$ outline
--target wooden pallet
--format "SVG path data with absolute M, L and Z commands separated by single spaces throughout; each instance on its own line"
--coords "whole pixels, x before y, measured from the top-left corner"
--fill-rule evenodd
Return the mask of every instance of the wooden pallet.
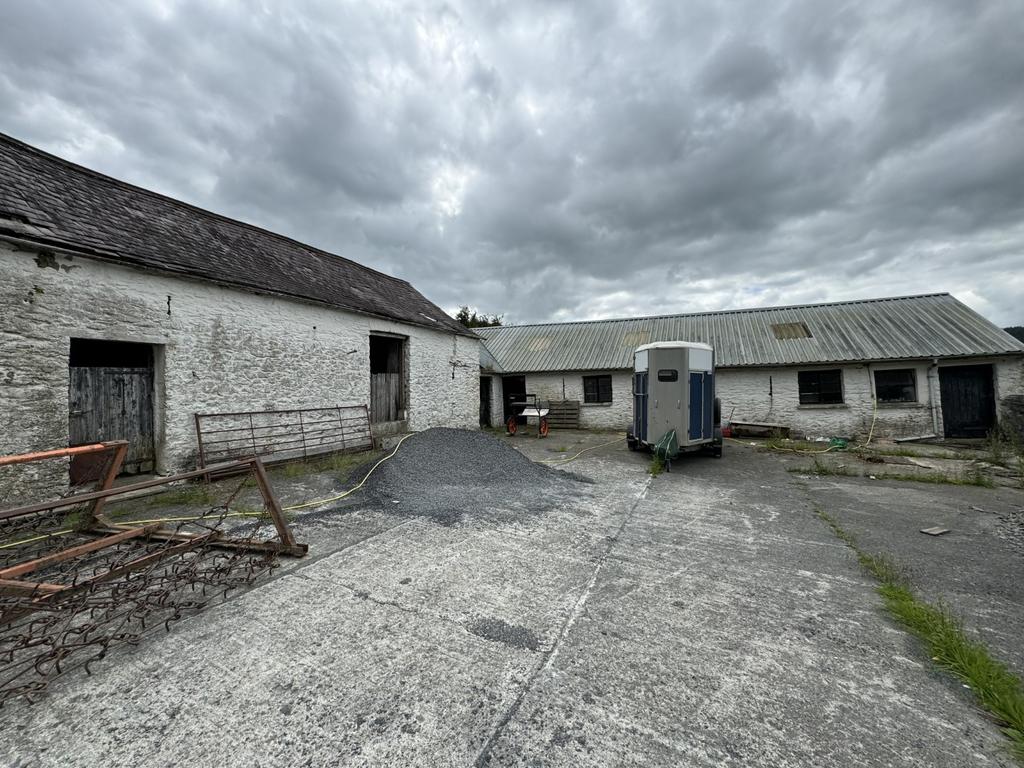
M 580 401 L 551 401 L 549 404 L 550 412 L 548 416 L 549 427 L 553 429 L 578 429 L 580 418 Z

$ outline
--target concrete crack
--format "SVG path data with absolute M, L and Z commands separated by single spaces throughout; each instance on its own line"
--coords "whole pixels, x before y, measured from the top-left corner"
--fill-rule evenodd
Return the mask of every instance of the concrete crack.
M 520 708 L 527 695 L 533 688 L 539 677 L 551 667 L 556 659 L 563 643 L 583 612 L 602 569 L 612 550 L 640 504 L 645 497 L 650 486 L 651 478 L 647 478 L 642 489 L 638 492 L 635 500 L 628 510 L 614 534 L 607 538 L 604 550 L 598 559 L 585 588 L 567 616 L 555 640 L 528 677 L 522 689 L 499 720 L 473 764 L 478 768 L 487 765 L 494 746 Z

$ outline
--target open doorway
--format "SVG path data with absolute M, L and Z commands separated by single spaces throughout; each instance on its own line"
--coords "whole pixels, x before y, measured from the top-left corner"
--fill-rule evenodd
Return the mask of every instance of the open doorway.
M 113 440 L 126 440 L 129 444 L 122 471 L 125 475 L 152 472 L 155 468 L 154 423 L 154 349 L 152 345 L 126 342 L 71 338 L 70 343 L 69 370 L 69 445 L 73 446 Z M 108 457 L 103 454 L 92 454 L 73 458 L 70 467 L 70 480 L 74 486 L 97 478 Z
M 492 379 L 488 376 L 480 376 L 480 426 L 487 428 L 492 426 L 491 419 L 492 397 Z
M 379 334 L 371 334 L 370 339 L 370 422 L 376 424 L 406 420 L 407 416 L 405 351 L 407 339 L 403 337 Z

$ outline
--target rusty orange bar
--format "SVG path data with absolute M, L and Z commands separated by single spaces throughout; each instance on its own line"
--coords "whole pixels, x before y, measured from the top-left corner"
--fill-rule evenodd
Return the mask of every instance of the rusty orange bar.
M 81 454 L 101 452 L 126 443 L 126 441 L 111 441 L 106 443 L 99 443 L 45 451 L 5 456 L 0 456 L 0 466 L 12 465 L 54 458 L 64 457 Z

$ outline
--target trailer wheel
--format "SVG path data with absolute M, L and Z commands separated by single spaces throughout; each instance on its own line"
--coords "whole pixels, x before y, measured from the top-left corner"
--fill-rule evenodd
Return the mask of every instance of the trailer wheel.
M 506 424 L 507 432 L 510 435 L 515 435 L 517 432 L 517 421 L 515 416 L 510 416 Z
M 713 424 L 717 426 L 721 425 L 721 400 L 717 396 L 714 400 L 713 412 L 714 418 Z
M 638 450 L 638 442 L 635 437 L 627 434 L 627 446 L 629 450 L 634 452 Z
M 548 421 L 546 417 L 542 417 L 539 422 L 538 433 L 540 437 L 547 437 L 549 430 L 549 426 Z

